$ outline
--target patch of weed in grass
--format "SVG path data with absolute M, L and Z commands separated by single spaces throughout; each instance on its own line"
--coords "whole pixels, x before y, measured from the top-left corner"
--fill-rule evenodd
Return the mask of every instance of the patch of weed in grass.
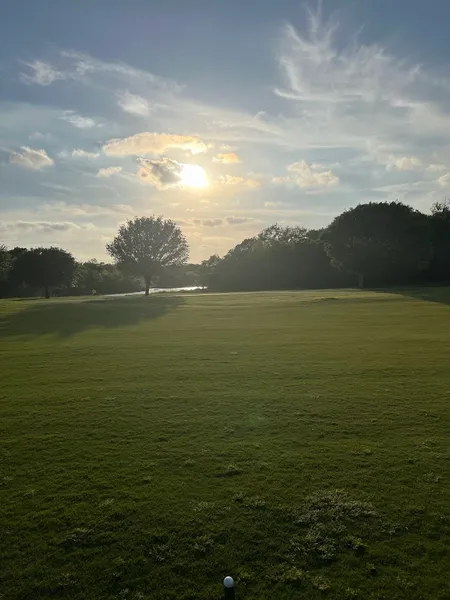
M 245 499 L 245 506 L 246 506 L 253 509 L 262 509 L 266 508 L 267 504 L 265 500 L 262 498 L 258 496 L 253 496 L 255 497 L 250 497 Z
M 206 534 L 197 538 L 193 542 L 193 551 L 201 555 L 211 554 L 214 549 L 214 540 Z
M 423 480 L 427 483 L 436 484 L 440 483 L 442 481 L 442 477 L 441 476 L 434 473 L 428 473 L 423 476 Z
M 351 548 L 358 554 L 362 554 L 365 549 L 365 543 L 358 537 L 354 537 L 349 531 L 355 529 L 362 533 L 369 530 L 370 526 L 377 514 L 372 505 L 366 502 L 354 500 L 344 491 L 336 490 L 314 495 L 305 501 L 295 514 L 294 521 L 303 532 L 298 534 L 292 538 L 292 546 L 295 552 L 300 554 L 313 563 L 317 562 L 327 564 L 337 560 L 339 553 Z
M 69 534 L 61 541 L 61 545 L 67 548 L 71 548 L 87 546 L 89 545 L 89 530 L 85 528 L 77 528 Z
M 242 504 L 243 503 L 245 498 L 245 494 L 241 492 L 237 492 L 233 497 L 233 500 L 234 502 Z
M 227 478 L 228 477 L 234 477 L 242 474 L 243 470 L 239 467 L 233 464 L 229 464 L 228 466 L 223 467 L 221 471 L 215 475 L 215 476 L 220 478 L 223 477 Z
M 305 584 L 307 580 L 307 575 L 303 570 L 291 565 L 285 564 L 281 564 L 274 567 L 268 571 L 267 578 L 272 581 L 283 584 L 300 585 Z
M 215 503 L 214 502 L 202 501 L 196 501 L 193 506 L 193 510 L 196 512 L 200 512 L 200 513 L 212 511 L 215 507 Z

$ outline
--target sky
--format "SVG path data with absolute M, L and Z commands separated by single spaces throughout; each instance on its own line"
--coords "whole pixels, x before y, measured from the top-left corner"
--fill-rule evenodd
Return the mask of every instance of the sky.
M 223 253 L 273 223 L 317 228 L 326 226 L 339 212 L 363 202 L 399 200 L 425 212 L 450 194 L 450 18 L 449 0 L 328 0 L 306 3 L 290 0 L 70 0 L 17 0 L 0 4 L 0 243 L 30 247 L 57 245 L 70 250 L 78 260 L 107 259 L 104 245 L 113 238 L 119 225 L 136 216 L 162 215 L 177 222 L 188 238 L 193 262 Z

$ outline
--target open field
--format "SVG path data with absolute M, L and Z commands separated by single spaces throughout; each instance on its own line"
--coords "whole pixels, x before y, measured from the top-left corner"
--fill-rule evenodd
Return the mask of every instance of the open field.
M 0 468 L 0 598 L 4 600 L 41 598 L 215 600 L 221 597 L 221 578 L 228 573 L 236 577 L 239 599 L 448 599 L 450 528 L 450 290 L 440 289 L 396 294 L 345 291 L 167 296 L 144 298 L 0 301 Z

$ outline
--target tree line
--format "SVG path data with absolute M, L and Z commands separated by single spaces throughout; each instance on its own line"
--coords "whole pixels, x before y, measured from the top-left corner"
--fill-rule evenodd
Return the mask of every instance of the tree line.
M 0 245 L 0 296 L 62 295 L 127 293 L 143 290 L 148 294 L 151 286 L 174 287 L 202 285 L 212 290 L 229 291 L 351 287 L 372 287 L 450 282 L 450 204 L 446 202 L 433 204 L 430 214 L 425 214 L 399 202 L 364 203 L 343 212 L 328 227 L 318 230 L 309 230 L 300 226 L 272 225 L 253 237 L 243 240 L 222 257 L 214 255 L 199 265 L 188 264 L 189 248 L 186 238 L 175 222 L 158 217 L 142 217 L 131 220 L 120 227 L 116 237 L 105 247 L 114 264 L 95 261 L 77 262 L 69 252 L 60 248 L 7 248 Z

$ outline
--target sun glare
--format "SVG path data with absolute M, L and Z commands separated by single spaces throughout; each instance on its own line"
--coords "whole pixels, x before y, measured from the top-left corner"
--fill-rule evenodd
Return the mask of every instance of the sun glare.
M 189 164 L 185 164 L 181 172 L 181 181 L 182 185 L 190 187 L 197 187 L 201 188 L 206 187 L 208 183 L 205 171 L 199 165 Z

